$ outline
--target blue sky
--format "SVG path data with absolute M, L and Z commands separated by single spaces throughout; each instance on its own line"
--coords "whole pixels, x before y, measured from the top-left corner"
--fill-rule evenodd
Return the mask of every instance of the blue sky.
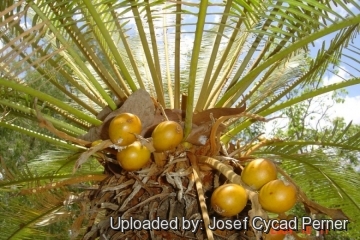
M 360 112 L 354 111 L 360 104 L 360 85 L 357 85 L 346 88 L 348 95 L 344 97 L 345 102 L 334 105 L 330 112 L 335 117 L 339 116 L 344 118 L 347 122 L 353 120 L 353 123 L 360 124 Z M 351 60 L 344 57 L 340 61 L 338 76 L 333 74 L 329 71 L 325 74 L 324 79 L 324 84 L 329 84 L 342 81 L 345 79 L 349 79 L 353 77 L 359 77 L 360 69 L 358 71 L 350 66 L 358 66 L 358 64 Z M 322 41 L 325 41 L 326 45 L 328 44 L 330 40 L 334 35 L 333 34 L 322 39 L 320 39 L 315 42 L 315 47 L 311 49 L 310 53 L 313 57 L 316 53 L 318 48 L 321 47 Z M 334 10 L 342 16 L 346 14 L 345 10 L 338 6 L 339 7 L 332 6 Z M 358 47 L 360 46 L 360 38 L 359 36 L 353 40 L 351 44 Z M 359 55 L 357 55 L 348 50 L 344 50 L 348 55 L 357 59 L 358 59 Z M 360 14 L 360 11 L 355 9 L 351 4 L 346 5 L 353 11 L 357 14 Z M 346 65 L 346 63 L 350 65 Z

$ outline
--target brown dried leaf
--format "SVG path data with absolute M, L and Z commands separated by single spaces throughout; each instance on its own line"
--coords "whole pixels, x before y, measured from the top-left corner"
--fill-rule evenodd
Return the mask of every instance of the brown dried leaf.
M 205 145 L 210 136 L 212 129 L 212 121 L 208 121 L 210 122 L 203 123 L 203 124 L 199 126 L 195 125 L 192 126 L 192 130 L 188 137 L 186 141 L 192 144 L 200 146 L 201 145 Z M 225 125 L 220 123 L 214 131 L 215 135 L 217 136 L 226 129 L 226 126 Z
M 193 116 L 193 123 L 192 130 L 188 137 L 186 141 L 191 143 L 195 145 L 205 145 L 206 141 L 210 138 L 211 144 L 211 152 L 210 156 L 216 154 L 214 153 L 219 151 L 220 147 L 219 139 L 220 133 L 225 130 L 226 126 L 222 123 L 233 116 L 235 117 L 244 112 L 246 106 L 239 108 L 215 108 L 206 110 L 202 112 L 196 113 Z M 214 125 L 213 123 L 213 119 L 217 119 Z
M 184 112 L 182 110 L 176 109 L 164 109 L 166 116 L 167 114 L 168 119 L 173 121 L 180 122 L 183 120 L 184 116 Z
M 155 107 L 149 93 L 142 89 L 139 89 L 130 95 L 127 100 L 123 103 L 121 107 L 116 110 L 111 112 L 104 118 L 104 115 L 109 111 L 104 109 L 100 117 L 104 119 L 103 123 L 99 126 L 90 128 L 89 132 L 81 138 L 88 141 L 94 141 L 98 139 L 102 139 L 104 140 L 109 138 L 108 132 L 108 128 L 111 121 L 114 117 L 122 113 L 131 113 L 137 115 L 141 121 L 143 129 L 147 128 L 154 123 L 154 119 Z
M 153 122 L 153 118 L 155 110 L 155 108 L 153 102 L 149 93 L 142 89 L 139 89 L 130 95 L 128 98 L 120 108 L 116 110 L 111 113 L 105 118 L 105 122 L 110 120 L 121 113 L 126 113 L 124 112 L 131 113 L 137 115 L 140 119 L 142 123 L 142 126 L 145 127 L 149 125 Z
M 210 155 L 212 156 L 217 155 L 221 148 L 220 139 L 220 135 L 222 131 L 226 128 L 222 123 L 230 117 L 233 115 L 229 115 L 231 116 L 227 116 L 221 117 L 218 119 L 216 121 L 212 126 L 210 136 Z
M 208 139 L 210 135 L 211 129 L 211 121 L 207 122 L 202 124 L 203 125 L 198 126 L 193 124 L 191 132 L 186 140 L 188 142 L 195 145 L 205 145 L 205 144 Z
M 73 173 L 75 173 L 80 166 L 87 161 L 90 156 L 95 153 L 109 147 L 109 146 L 113 144 L 110 140 L 106 140 L 101 142 L 97 145 L 82 153 L 78 159 L 77 160 L 73 169 Z
M 335 209 L 327 208 L 319 204 L 308 199 L 304 192 L 301 191 L 299 192 L 300 198 L 305 207 L 309 209 L 311 213 L 316 213 L 316 214 L 320 213 L 328 215 L 330 217 L 335 220 L 347 220 L 350 218 L 340 209 Z
M 211 121 L 210 114 L 212 114 L 213 118 L 219 118 L 223 116 L 226 116 L 239 114 L 245 111 L 246 107 L 245 105 L 239 108 L 214 108 L 205 110 L 201 112 L 195 113 L 193 114 L 193 118 L 192 120 L 194 124 L 199 125 L 200 125 L 206 122 Z
M 112 112 L 111 108 L 108 106 L 104 107 L 97 115 L 96 118 L 102 121 L 104 121 L 107 116 Z M 118 104 L 117 106 L 119 107 Z
M 85 214 L 80 214 L 73 222 L 73 223 L 71 227 L 71 239 L 76 239 L 80 233 L 81 232 L 81 228 L 85 218 Z M 80 205 L 81 211 L 82 213 L 85 212 L 86 208 L 86 204 L 85 202 L 81 202 Z

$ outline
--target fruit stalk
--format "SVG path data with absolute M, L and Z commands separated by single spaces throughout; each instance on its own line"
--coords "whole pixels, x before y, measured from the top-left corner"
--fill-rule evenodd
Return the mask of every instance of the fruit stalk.
M 200 205 L 202 212 L 202 216 L 204 221 L 206 233 L 209 240 L 213 240 L 214 239 L 212 231 L 207 227 L 210 226 L 210 221 L 208 213 L 204 195 L 204 192 L 202 188 L 202 184 L 200 180 L 199 173 L 199 168 L 196 161 L 196 157 L 192 154 L 194 153 L 189 152 L 187 155 L 190 161 L 193 168 L 193 172 L 195 180 L 195 184 L 197 191 Z
M 232 182 L 240 185 L 244 187 L 245 188 L 250 190 L 250 188 L 243 183 L 240 176 L 235 173 L 234 173 L 233 169 L 217 160 L 213 158 L 205 156 L 201 156 L 199 159 L 200 164 L 201 163 L 204 163 L 208 165 L 222 173 L 226 178 Z

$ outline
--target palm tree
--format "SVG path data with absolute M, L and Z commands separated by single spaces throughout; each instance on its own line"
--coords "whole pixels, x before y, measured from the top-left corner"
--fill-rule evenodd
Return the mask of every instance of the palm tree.
M 349 236 L 356 236 L 360 231 L 354 222 L 359 222 L 360 195 L 357 189 L 360 179 L 358 174 L 333 160 L 332 149 L 359 152 L 359 131 L 350 136 L 343 134 L 348 128 L 336 129 L 320 139 L 278 139 L 254 138 L 244 142 L 236 137 L 257 122 L 267 121 L 280 115 L 281 111 L 297 103 L 328 92 L 360 83 L 359 75 L 345 81 L 326 86 L 318 85 L 310 91 L 301 91 L 309 83 L 319 82 L 326 71 L 331 65 L 348 64 L 357 70 L 359 47 L 351 41 L 358 35 L 360 19 L 360 6 L 354 1 L 279 0 L 275 1 L 232 0 L 228 1 L 122 1 L 6 0 L 0 2 L 0 96 L 1 116 L 0 127 L 7 128 L 52 144 L 53 148 L 46 151 L 33 160 L 15 168 L 2 159 L 0 221 L 2 228 L 1 239 L 22 239 L 54 236 L 59 229 L 69 229 L 69 238 L 100 239 L 145 238 L 249 238 L 261 238 L 263 234 L 250 228 L 246 231 L 212 231 L 207 228 L 194 231 L 137 230 L 124 232 L 112 229 L 109 218 L 168 219 L 181 218 L 202 220 L 206 226 L 214 214 L 209 204 L 209 196 L 217 186 L 229 181 L 245 186 L 251 202 L 243 212 L 231 220 L 257 216 L 268 217 L 259 204 L 256 192 L 241 182 L 239 175 L 245 162 L 255 158 L 268 158 L 275 161 L 281 176 L 296 185 L 299 193 L 298 207 L 305 208 L 309 216 L 350 219 Z M 154 152 L 151 163 L 140 171 L 130 172 L 124 171 L 115 160 L 116 149 L 108 139 L 108 125 L 111 119 L 121 112 L 134 113 L 142 120 L 143 130 L 137 137 L 145 145 L 151 148 L 151 130 L 166 118 L 182 123 L 184 131 L 183 143 L 174 150 L 160 153 Z M 308 61 L 309 45 L 325 37 L 330 40 L 319 49 L 315 58 Z M 295 90 L 298 96 L 287 100 L 285 96 Z M 300 150 L 309 146 L 321 146 L 306 152 Z M 333 10 L 334 5 L 342 8 L 345 15 Z

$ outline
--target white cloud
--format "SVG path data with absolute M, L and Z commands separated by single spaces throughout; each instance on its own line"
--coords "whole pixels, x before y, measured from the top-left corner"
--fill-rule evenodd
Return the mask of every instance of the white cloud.
M 356 95 L 358 96 L 345 96 L 344 101 L 344 103 L 335 103 L 334 106 L 329 109 L 329 114 L 330 118 L 341 117 L 343 117 L 347 123 L 348 122 L 353 121 L 353 123 L 358 124 L 360 124 L 360 115 L 358 111 L 356 111 L 357 106 L 360 106 L 360 95 Z M 350 79 L 350 76 L 345 67 L 342 66 L 340 67 L 337 75 L 333 74 L 332 76 L 328 77 L 328 76 L 324 78 L 324 86 L 330 85 L 336 83 L 342 82 L 342 81 Z M 329 94 L 326 94 L 327 98 L 326 103 L 330 105 L 332 102 L 331 98 L 329 97 L 331 93 L 327 93 Z
M 347 123 L 348 122 L 353 121 L 353 124 L 360 124 L 360 114 L 358 110 L 357 110 L 360 105 L 360 96 L 351 97 L 347 96 L 344 99 L 344 103 L 335 104 L 335 106 L 334 107 L 330 109 L 331 116 L 343 117 Z
M 321 96 L 314 98 L 317 100 L 309 109 L 309 111 L 319 112 L 311 115 L 314 119 L 307 118 L 306 123 L 310 125 L 311 127 L 315 128 L 322 114 L 321 113 L 324 109 L 321 110 L 320 102 L 324 103 L 325 106 L 335 104 L 326 111 L 331 121 L 332 120 L 338 117 L 343 117 L 347 125 L 351 120 L 353 124 L 360 124 L 360 113 L 356 110 L 360 104 L 360 95 L 352 97 L 346 96 L 343 103 L 332 103 L 331 94 L 332 93 Z M 265 124 L 265 135 L 268 137 L 272 136 L 273 129 L 286 129 L 289 123 L 289 119 L 285 118 L 279 118 L 266 123 Z M 320 120 L 318 127 L 322 127 L 328 126 L 332 124 L 324 119 Z M 273 117 L 279 115 L 279 113 L 277 113 L 267 118 Z
M 331 92 L 318 96 L 313 99 L 308 111 L 313 113 L 307 117 L 306 122 L 307 125 L 313 128 L 322 128 L 330 125 L 332 120 L 338 117 L 344 117 L 345 123 L 349 123 L 351 120 L 353 124 L 360 124 L 360 113 L 356 110 L 360 104 L 360 95 L 354 96 L 345 96 L 343 99 L 344 103 L 336 103 L 332 98 L 332 92 Z M 346 68 L 342 66 L 338 69 L 338 74 L 334 74 L 325 77 L 323 82 L 325 86 L 332 84 L 341 82 L 350 78 Z M 271 137 L 273 129 L 277 129 L 286 128 L 289 123 L 289 119 L 283 118 L 281 119 L 276 119 L 272 121 L 265 124 L 266 136 Z M 330 106 L 326 113 L 329 119 L 322 119 L 326 106 Z M 268 116 L 270 118 L 280 114 L 276 112 L 273 116 Z

